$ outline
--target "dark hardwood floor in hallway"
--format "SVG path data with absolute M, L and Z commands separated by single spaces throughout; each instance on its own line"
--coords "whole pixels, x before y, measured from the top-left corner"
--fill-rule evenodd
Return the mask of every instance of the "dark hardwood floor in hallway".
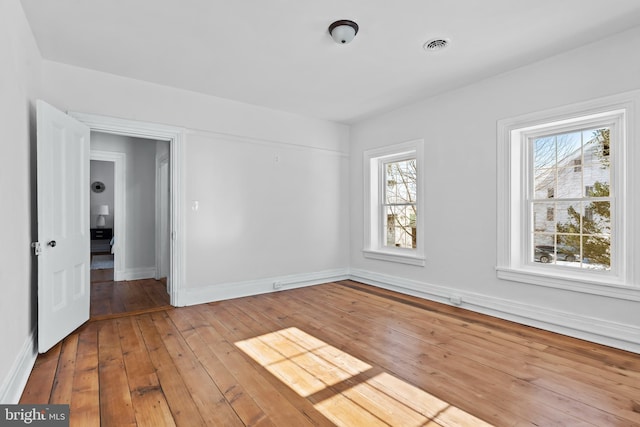
M 165 310 L 171 308 L 169 296 L 166 289 L 166 279 L 157 280 L 149 279 L 113 282 L 114 275 L 112 268 L 103 269 L 91 270 L 90 313 L 91 321 L 99 320 L 124 315 L 138 314 L 148 312 Z
M 21 400 L 25 403 L 70 403 L 71 426 L 379 426 L 640 426 L 640 355 L 634 354 L 349 281 L 345 281 L 225 301 L 94 321 L 84 325 L 47 353 L 39 356 Z

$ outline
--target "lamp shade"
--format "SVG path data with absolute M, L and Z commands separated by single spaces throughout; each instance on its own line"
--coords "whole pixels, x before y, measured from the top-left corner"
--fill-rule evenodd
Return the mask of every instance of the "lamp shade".
M 109 215 L 109 206 L 107 205 L 99 205 L 95 213 L 98 215 Z
M 340 20 L 336 21 L 329 26 L 329 32 L 331 36 L 336 43 L 342 44 L 346 44 L 352 41 L 357 33 L 359 29 L 358 25 L 354 22 L 349 20 Z

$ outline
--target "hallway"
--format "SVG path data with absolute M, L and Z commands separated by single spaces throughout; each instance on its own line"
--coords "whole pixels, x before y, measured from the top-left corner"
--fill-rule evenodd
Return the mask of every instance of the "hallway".
M 171 308 L 168 294 L 166 290 L 166 279 L 157 280 L 153 279 L 147 279 L 128 281 L 113 281 L 113 268 L 91 269 L 91 290 L 90 321 L 100 320 L 119 317 L 126 315 L 138 314 L 163 310 Z

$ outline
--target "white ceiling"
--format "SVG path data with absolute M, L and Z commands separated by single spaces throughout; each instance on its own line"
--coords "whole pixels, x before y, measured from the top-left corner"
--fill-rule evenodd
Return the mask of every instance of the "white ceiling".
M 21 0 L 42 55 L 46 59 L 314 117 L 348 123 L 545 58 L 640 24 L 640 1 L 636 0 L 341 0 L 55 0 Z M 351 44 L 339 45 L 333 42 L 327 31 L 329 24 L 337 19 L 352 19 L 360 25 L 360 31 Z M 426 53 L 421 46 L 434 37 L 451 39 L 450 48 L 436 53 Z

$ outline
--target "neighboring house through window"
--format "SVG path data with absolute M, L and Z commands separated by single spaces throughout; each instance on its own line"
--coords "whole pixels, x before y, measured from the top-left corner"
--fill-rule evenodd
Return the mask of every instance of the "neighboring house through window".
M 421 238 L 423 213 L 422 208 L 423 201 L 422 192 L 422 163 L 423 141 L 419 140 L 377 149 L 369 150 L 364 153 L 365 185 L 365 239 L 363 253 L 365 257 L 417 265 L 424 265 L 424 243 Z
M 612 200 L 610 196 L 611 178 L 611 164 L 609 151 L 611 128 L 605 124 L 600 127 L 593 127 L 590 122 L 583 125 L 578 121 L 562 129 L 552 129 L 550 135 L 543 132 L 547 129 L 543 126 L 533 132 L 523 132 L 524 143 L 531 154 L 525 169 L 532 186 L 526 197 L 535 217 L 539 218 L 538 212 L 546 212 L 546 222 L 536 223 L 531 231 L 534 249 L 544 249 L 552 255 L 555 263 L 568 267 L 610 270 L 611 266 L 611 220 Z M 570 252 L 572 262 L 565 262 L 564 252 Z M 549 188 L 553 189 L 554 198 L 549 197 Z M 581 192 L 585 188 L 593 188 L 592 192 Z
M 498 233 L 498 276 L 504 279 L 565 288 L 589 288 L 591 292 L 607 294 L 606 286 L 637 287 L 633 278 L 633 241 L 638 238 L 627 234 L 627 230 L 635 230 L 631 186 L 630 166 L 635 152 L 627 142 L 634 127 L 628 123 L 638 121 L 636 106 L 639 100 L 638 93 L 626 95 L 500 121 L 498 125 L 499 180 Z

